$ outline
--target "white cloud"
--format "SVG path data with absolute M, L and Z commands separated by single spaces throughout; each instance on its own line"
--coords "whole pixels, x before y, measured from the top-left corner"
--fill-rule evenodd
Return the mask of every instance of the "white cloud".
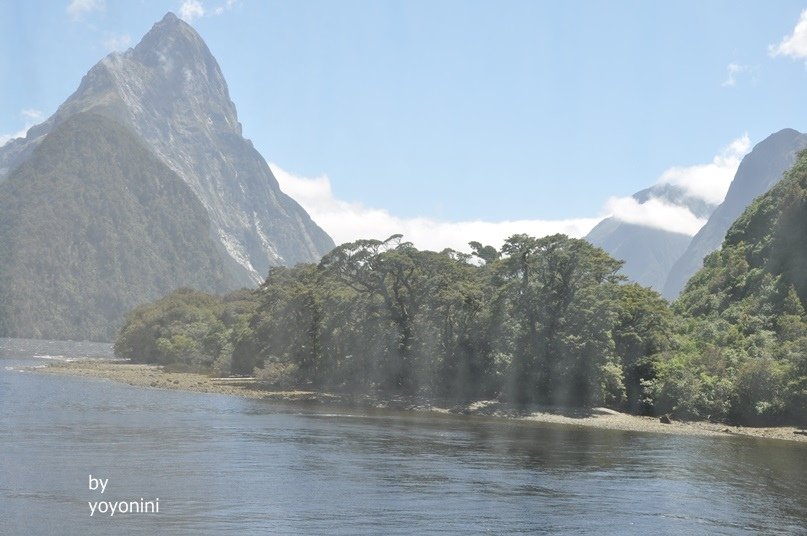
M 671 204 L 657 198 L 652 197 L 642 204 L 633 197 L 611 197 L 606 203 L 606 210 L 614 217 L 620 221 L 692 236 L 705 224 L 707 220 L 697 218 L 688 208 Z
M 775 57 L 781 55 L 793 58 L 807 58 L 807 8 L 801 14 L 799 20 L 790 36 L 785 36 L 778 45 L 771 44 L 768 49 L 771 57 Z
M 561 233 L 574 237 L 583 237 L 605 217 L 611 216 L 622 221 L 689 235 L 693 235 L 706 223 L 705 219 L 696 217 L 687 207 L 675 205 L 653 197 L 642 203 L 631 197 L 613 197 L 607 200 L 602 217 L 559 220 L 469 221 L 446 221 L 423 217 L 403 218 L 390 214 L 387 210 L 367 207 L 361 204 L 338 199 L 334 196 L 329 178 L 324 175 L 313 178 L 302 177 L 286 171 L 275 164 L 269 164 L 282 190 L 303 206 L 317 224 L 330 234 L 337 244 L 364 238 L 384 239 L 393 234 L 401 234 L 421 249 L 439 250 L 448 247 L 461 251 L 468 251 L 467 242 L 474 240 L 499 247 L 512 234 L 523 233 L 538 236 Z M 749 136 L 745 135 L 733 141 L 707 164 L 670 168 L 662 174 L 657 184 L 670 184 L 682 188 L 689 196 L 717 204 L 723 200 L 743 155 L 747 153 L 750 146 Z
M 750 141 L 747 134 L 734 140 L 707 164 L 673 167 L 665 171 L 657 182 L 658 186 L 667 184 L 679 187 L 689 196 L 716 205 L 723 201 L 743 156 L 747 153 L 750 147 Z M 606 211 L 616 219 L 630 223 L 666 230 L 672 232 L 693 235 L 706 223 L 705 219 L 696 217 L 687 207 L 672 204 L 664 200 L 652 197 L 642 204 L 632 197 L 612 197 L 606 203 Z
M 22 129 L 15 133 L 9 134 L 0 134 L 0 147 L 1 147 L 13 139 L 25 137 L 28 130 L 33 126 L 41 122 L 45 119 L 43 112 L 33 109 L 22 109 L 19 115 L 23 118 L 24 122 Z
M 221 15 L 234 8 L 239 3 L 238 0 L 227 0 L 223 3 L 211 9 L 206 9 L 200 0 L 183 0 L 179 10 L 179 16 L 189 24 L 196 18 L 215 16 Z
M 284 170 L 275 164 L 269 164 L 283 191 L 303 206 L 315 222 L 328 232 L 337 244 L 364 238 L 384 239 L 394 234 L 402 234 L 418 248 L 439 251 L 446 247 L 469 252 L 468 242 L 475 241 L 500 247 L 506 238 L 518 233 L 524 233 L 538 237 L 556 233 L 563 233 L 573 237 L 583 237 L 603 218 L 586 218 L 562 220 L 521 220 L 493 222 L 479 220 L 454 222 L 425 218 L 400 218 L 383 209 L 370 208 L 357 203 L 340 200 L 333 196 L 330 180 L 327 176 L 308 178 L 295 175 Z
M 106 3 L 105 0 L 71 0 L 66 10 L 69 16 L 75 20 L 81 18 L 84 14 L 96 11 L 104 11 L 106 7 Z
M 205 16 L 205 9 L 199 0 L 184 0 L 183 1 L 179 10 L 179 17 L 189 23 L 191 23 L 194 18 L 199 18 Z
M 736 86 L 737 79 L 737 75 L 744 72 L 748 71 L 748 66 L 732 62 L 727 67 L 727 78 L 721 85 L 725 87 L 732 87 Z
M 132 40 L 131 36 L 127 34 L 107 34 L 107 35 L 103 43 L 104 48 L 111 52 L 124 50 L 130 47 Z
M 20 111 L 20 115 L 28 122 L 31 122 L 31 126 L 35 124 L 44 120 L 44 115 L 42 111 L 33 109 L 24 109 Z
M 747 134 L 734 140 L 717 155 L 713 159 L 711 163 L 691 166 L 673 167 L 665 171 L 659 180 L 657 184 L 670 184 L 682 188 L 689 196 L 700 199 L 712 204 L 718 204 L 723 201 L 736 172 L 743 157 L 750 149 L 750 140 Z
M 216 15 L 220 15 L 227 11 L 231 9 L 238 3 L 237 0 L 227 0 L 224 4 L 219 6 L 214 9 L 213 13 Z

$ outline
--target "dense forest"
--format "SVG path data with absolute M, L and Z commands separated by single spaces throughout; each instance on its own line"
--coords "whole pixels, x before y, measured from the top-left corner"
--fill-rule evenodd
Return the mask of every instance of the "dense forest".
M 636 413 L 671 413 L 675 417 L 752 424 L 792 422 L 804 424 L 807 413 L 807 328 L 804 305 L 807 295 L 807 154 L 776 187 L 756 201 L 728 232 L 723 248 L 710 256 L 672 308 L 657 292 L 626 281 L 618 272 L 622 263 L 586 241 L 560 235 L 538 238 L 515 234 L 499 249 L 472 241 L 472 253 L 420 251 L 397 235 L 385 240 L 362 240 L 338 246 L 318 263 L 272 269 L 260 289 L 216 297 L 185 288 L 130 313 L 114 347 L 118 355 L 139 362 L 167 364 L 218 374 L 253 374 L 275 387 L 386 395 L 408 395 L 455 401 L 495 398 L 523 407 L 530 404 L 589 406 L 602 404 Z
M 67 339 L 112 340 L 123 322 L 124 314 L 146 299 L 155 299 L 182 285 L 191 285 L 204 290 L 220 292 L 238 287 L 239 282 L 220 245 L 210 235 L 210 221 L 204 208 L 181 178 L 149 151 L 131 130 L 104 116 L 89 112 L 74 115 L 54 129 L 25 162 L 0 183 L 0 298 L 0 336 Z
M 676 402 L 678 411 L 697 417 L 709 415 L 758 423 L 788 420 L 807 421 L 807 326 L 804 306 L 807 301 L 807 152 L 803 152 L 794 166 L 775 187 L 755 201 L 730 228 L 721 249 L 706 258 L 703 267 L 688 283 L 683 294 L 672 306 L 681 322 L 678 346 L 661 360 L 665 385 L 662 391 L 669 407 Z

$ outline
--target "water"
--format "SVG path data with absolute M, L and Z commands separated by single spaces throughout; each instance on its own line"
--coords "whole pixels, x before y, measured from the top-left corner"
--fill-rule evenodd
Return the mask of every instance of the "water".
M 0 339 L 0 535 L 292 534 L 807 534 L 807 447 L 803 444 L 744 438 L 699 438 L 607 431 L 463 417 L 432 416 L 391 412 L 362 412 L 277 404 L 225 396 L 136 388 L 107 381 L 15 371 L 16 367 L 45 364 L 44 355 L 59 359 L 110 354 L 106 345 Z M 159 500 L 159 514 L 90 514 L 89 502 Z M 89 490 L 89 475 L 109 479 L 104 493 Z

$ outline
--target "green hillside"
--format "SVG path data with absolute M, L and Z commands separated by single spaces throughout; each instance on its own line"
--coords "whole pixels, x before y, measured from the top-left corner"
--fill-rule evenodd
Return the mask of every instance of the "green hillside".
M 186 284 L 214 292 L 235 286 L 216 243 L 210 238 L 210 223 L 205 210 L 186 184 L 123 126 L 98 114 L 84 113 L 71 118 L 52 131 L 31 156 L 0 185 L 0 336 L 70 339 L 110 340 L 121 324 L 124 312 Z
M 662 374 L 663 390 L 679 409 L 701 415 L 726 416 L 740 421 L 804 420 L 807 409 L 807 328 L 804 305 L 807 300 L 807 153 L 802 153 L 794 166 L 775 187 L 757 199 L 730 228 L 721 249 L 707 257 L 703 268 L 689 282 L 674 308 L 684 321 L 682 348 L 666 362 Z M 699 393 L 691 397 L 686 393 Z

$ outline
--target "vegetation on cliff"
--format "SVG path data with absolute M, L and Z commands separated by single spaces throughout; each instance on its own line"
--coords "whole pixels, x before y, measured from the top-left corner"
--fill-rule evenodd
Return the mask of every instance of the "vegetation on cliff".
M 140 303 L 157 298 L 185 284 L 215 293 L 236 286 L 221 252 L 222 247 L 210 235 L 210 219 L 188 186 L 147 148 L 128 128 L 106 117 L 90 112 L 74 115 L 51 132 L 24 162 L 0 186 L 0 336 L 85 340 L 112 340 L 122 325 L 124 314 Z
M 807 301 L 807 153 L 803 153 L 794 166 L 775 187 L 757 199 L 730 228 L 721 249 L 706 258 L 703 269 L 692 278 L 673 307 L 681 323 L 678 348 L 663 357 L 658 389 L 660 406 L 683 414 L 756 423 L 807 419 L 807 326 L 804 306 Z

